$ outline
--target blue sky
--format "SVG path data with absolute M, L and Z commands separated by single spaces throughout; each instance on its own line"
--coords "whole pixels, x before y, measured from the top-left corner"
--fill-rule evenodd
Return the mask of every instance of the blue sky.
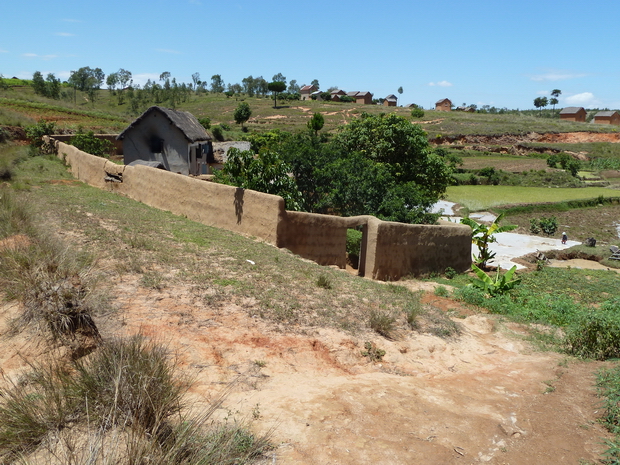
M 367 90 L 379 98 L 396 92 L 401 85 L 404 90 L 398 104 L 417 103 L 427 108 L 445 96 L 458 106 L 462 103 L 524 109 L 533 107 L 533 100 L 560 88 L 560 106 L 578 106 L 620 109 L 620 61 L 618 57 L 617 21 L 620 16 L 620 2 L 602 2 L 531 0 L 412 0 L 291 2 L 278 0 L 171 0 L 90 2 L 86 1 L 21 0 L 4 2 L 1 15 L 0 42 L 0 73 L 6 77 L 31 78 L 34 71 L 52 73 L 65 81 L 71 71 L 84 66 L 99 67 L 107 74 L 123 68 L 132 72 L 135 82 L 142 84 L 168 70 L 179 82 L 191 82 L 191 75 L 197 71 L 204 81 L 219 73 L 226 83 L 238 83 L 249 75 L 270 80 L 277 72 L 302 84 L 318 79 L 323 90 L 336 85 L 346 91 Z

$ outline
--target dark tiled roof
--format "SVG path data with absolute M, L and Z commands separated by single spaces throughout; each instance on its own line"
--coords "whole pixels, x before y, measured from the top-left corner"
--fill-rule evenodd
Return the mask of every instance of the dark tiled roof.
M 614 113 L 618 113 L 615 111 L 598 111 L 600 112 L 596 113 L 595 118 L 600 117 L 609 117 L 613 116 Z
M 577 113 L 581 110 L 586 110 L 582 107 L 565 107 L 567 108 L 563 108 L 560 112 L 560 114 L 573 114 Z
M 169 109 L 157 106 L 153 106 L 148 109 L 128 126 L 116 139 L 122 140 L 128 131 L 136 126 L 153 112 L 158 112 L 162 114 L 174 125 L 181 131 L 189 142 L 207 141 L 212 140 L 211 136 L 207 133 L 203 126 L 198 122 L 197 118 L 188 112 Z

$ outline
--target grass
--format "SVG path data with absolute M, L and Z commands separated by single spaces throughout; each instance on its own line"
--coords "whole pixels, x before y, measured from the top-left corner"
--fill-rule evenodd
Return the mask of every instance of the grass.
M 491 312 L 508 316 L 517 321 L 544 325 L 550 329 L 538 333 L 542 342 L 553 348 L 579 357 L 602 359 L 620 356 L 620 320 L 617 316 L 619 310 L 620 294 L 619 278 L 617 273 L 608 271 L 550 268 L 544 266 L 541 270 L 520 275 L 522 282 L 512 292 L 493 297 L 486 296 L 478 289 L 468 286 L 461 287 L 454 292 L 455 297 L 467 303 L 489 309 Z
M 19 318 L 14 321 L 13 327 L 17 332 L 32 323 L 53 338 L 71 346 L 77 336 L 98 339 L 100 334 L 92 317 L 102 308 L 102 301 L 94 296 L 94 275 L 92 259 L 89 255 L 72 252 L 61 242 L 49 234 L 45 233 L 40 225 L 35 222 L 34 214 L 22 200 L 17 199 L 7 188 L 0 192 L 0 237 L 14 237 L 14 245 L 0 248 L 0 281 L 8 298 L 21 301 L 23 310 Z
M 614 434 L 614 439 L 606 441 L 607 449 L 604 455 L 608 458 L 606 463 L 616 464 L 620 463 L 620 366 L 616 366 L 602 370 L 598 373 L 597 380 L 598 395 L 603 398 L 603 403 L 604 413 L 600 421 L 610 433 Z
M 479 185 L 477 186 L 449 186 L 445 195 L 446 200 L 457 203 L 467 208 L 471 211 L 481 211 L 490 209 L 494 207 L 519 204 L 528 204 L 558 202 L 571 200 L 594 199 L 600 196 L 609 197 L 617 197 L 616 192 L 605 188 L 595 187 L 589 187 L 576 189 L 570 188 L 554 188 L 507 186 L 493 186 Z
M 42 364 L 33 365 L 21 384 L 0 390 L 0 459 L 5 463 L 32 456 L 52 455 L 65 457 L 65 463 L 109 463 L 130 464 L 143 462 L 196 464 L 203 463 L 251 463 L 270 447 L 268 436 L 255 436 L 246 424 L 214 421 L 212 416 L 221 405 L 227 391 L 215 399 L 200 416 L 191 415 L 184 398 L 191 383 L 179 374 L 177 363 L 165 347 L 137 335 L 127 339 L 117 339 L 107 342 L 87 360 L 83 359 L 68 367 L 52 357 Z

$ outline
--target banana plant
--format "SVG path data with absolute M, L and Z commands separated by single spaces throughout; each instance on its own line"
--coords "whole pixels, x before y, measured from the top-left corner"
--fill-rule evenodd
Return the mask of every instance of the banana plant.
M 474 264 L 472 264 L 472 268 L 478 277 L 472 280 L 472 285 L 479 288 L 491 296 L 502 294 L 514 288 L 521 280 L 521 278 L 515 277 L 516 265 L 514 266 L 503 275 L 500 272 L 500 268 L 498 268 L 496 276 L 494 278 L 488 275 Z
M 502 232 L 507 232 L 516 229 L 517 225 L 508 225 L 500 226 L 500 223 L 506 214 L 502 213 L 495 219 L 491 225 L 479 223 L 470 218 L 462 218 L 461 223 L 470 226 L 472 229 L 472 243 L 478 247 L 479 254 L 474 256 L 474 262 L 482 268 L 486 267 L 488 262 L 494 258 L 496 254 L 489 250 L 489 244 L 496 242 L 495 235 Z

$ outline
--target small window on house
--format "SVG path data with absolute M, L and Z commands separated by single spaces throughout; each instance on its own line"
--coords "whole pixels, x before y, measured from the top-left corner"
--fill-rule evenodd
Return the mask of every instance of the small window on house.
M 163 146 L 164 140 L 155 136 L 151 138 L 150 143 L 150 148 L 151 152 L 156 153 L 162 153 L 163 151 Z

